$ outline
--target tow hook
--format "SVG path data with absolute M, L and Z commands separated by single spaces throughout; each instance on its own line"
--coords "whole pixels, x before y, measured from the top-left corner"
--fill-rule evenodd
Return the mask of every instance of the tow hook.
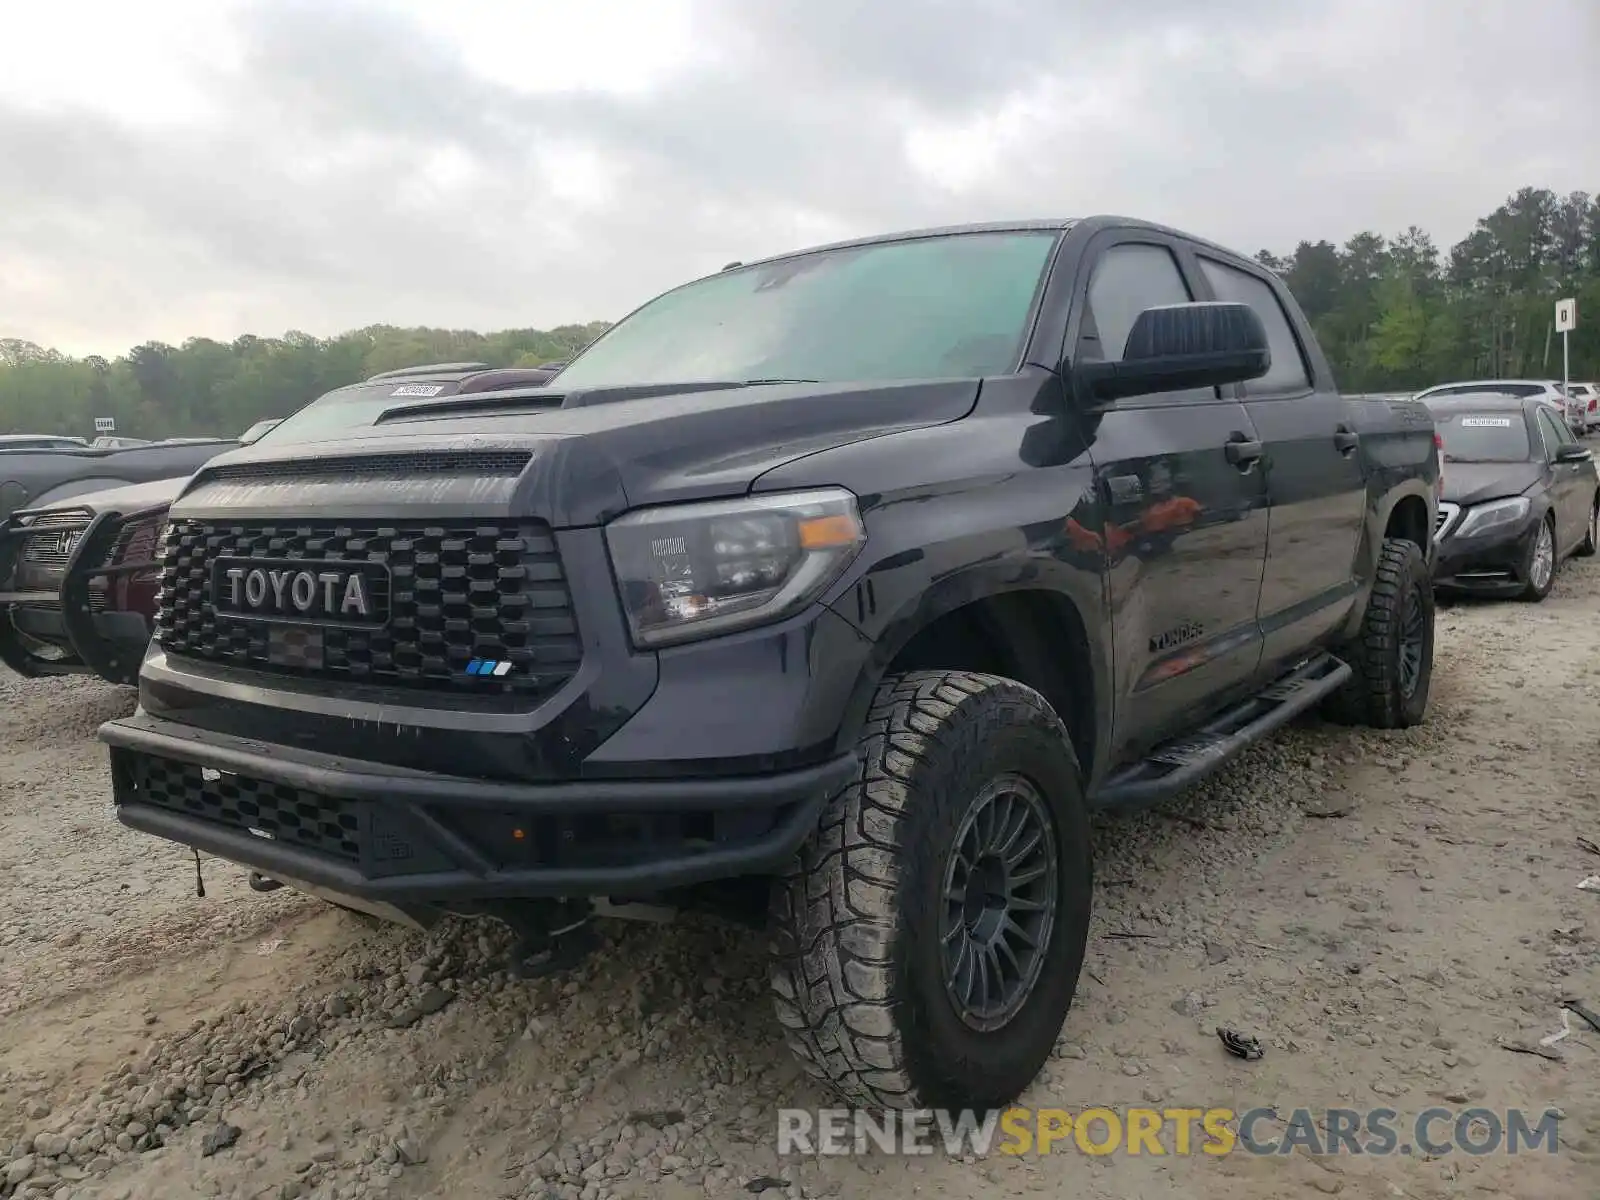
M 269 893 L 280 889 L 285 885 L 281 882 L 267 877 L 253 871 L 249 873 L 248 883 L 251 890 L 260 893 Z
M 522 979 L 540 978 L 578 966 L 599 947 L 599 939 L 591 924 L 593 910 L 589 900 L 534 900 L 503 906 L 494 914 L 508 926 L 517 937 L 510 952 L 508 968 L 511 974 Z

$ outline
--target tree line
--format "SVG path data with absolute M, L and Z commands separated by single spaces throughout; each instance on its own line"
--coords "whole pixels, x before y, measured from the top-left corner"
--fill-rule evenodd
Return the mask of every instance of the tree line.
M 139 437 L 213 436 L 236 437 L 258 419 L 283 416 L 325 392 L 386 370 L 433 362 L 482 362 L 491 366 L 536 365 L 569 358 L 608 328 L 606 321 L 544 329 L 512 329 L 489 334 L 444 329 L 373 326 L 324 340 L 295 330 L 276 339 L 244 335 L 230 342 L 191 337 L 178 347 L 158 342 L 143 343 L 115 360 L 93 355 L 77 359 L 21 340 L 0 338 L 0 432 L 53 433 L 93 436 L 95 417 L 113 417 L 117 434 Z
M 1392 239 L 1364 231 L 1340 245 L 1325 241 L 1299 243 L 1289 255 L 1261 252 L 1256 259 L 1281 275 L 1310 319 L 1342 390 L 1353 392 L 1407 391 L 1454 379 L 1501 378 L 1561 378 L 1561 338 L 1554 328 L 1555 301 L 1577 298 L 1578 327 L 1570 336 L 1571 376 L 1575 381 L 1600 379 L 1600 198 L 1578 191 L 1562 197 L 1547 189 L 1521 188 L 1477 224 L 1467 236 L 1443 254 L 1428 234 L 1414 225 Z
M 1261 250 L 1256 259 L 1282 276 L 1311 320 L 1341 388 L 1351 392 L 1409 391 L 1451 379 L 1511 377 L 1560 378 L 1562 344 L 1552 325 L 1556 299 L 1577 297 L 1580 323 L 1570 342 L 1572 379 L 1600 379 L 1600 196 L 1529 188 L 1519 189 L 1446 253 L 1418 226 L 1391 237 L 1364 231 L 1342 243 L 1302 241 L 1287 255 Z M 112 416 L 120 433 L 136 436 L 235 436 L 259 418 L 282 416 L 317 395 L 383 370 L 435 361 L 481 361 L 492 366 L 531 365 L 568 358 L 608 327 L 603 321 L 546 330 L 516 329 L 493 333 L 377 325 L 324 339 L 293 331 L 278 338 L 242 336 L 229 343 L 194 337 L 177 347 L 150 341 L 115 359 L 69 356 L 17 339 L 0 339 L 0 432 L 90 434 L 96 416 Z

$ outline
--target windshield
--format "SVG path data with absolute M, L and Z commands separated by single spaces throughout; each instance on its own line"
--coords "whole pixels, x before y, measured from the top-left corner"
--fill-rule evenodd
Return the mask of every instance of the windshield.
M 1467 412 L 1446 414 L 1435 412 L 1435 425 L 1443 443 L 1445 461 L 1495 462 L 1525 462 L 1531 458 L 1529 437 L 1525 421 L 1521 413 L 1505 413 Z
M 814 252 L 763 265 L 733 269 L 678 288 L 651 301 L 604 334 L 553 380 L 556 389 L 695 381 L 770 381 L 856 382 L 975 377 L 1016 371 L 1033 304 L 1058 233 L 1047 231 L 951 235 Z

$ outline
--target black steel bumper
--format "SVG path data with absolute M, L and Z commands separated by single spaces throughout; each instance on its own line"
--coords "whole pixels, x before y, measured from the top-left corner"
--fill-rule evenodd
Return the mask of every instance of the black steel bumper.
M 510 783 L 434 774 L 298 751 L 178 725 L 143 713 L 102 726 L 101 738 L 110 745 L 115 805 L 122 824 L 237 862 L 264 874 L 383 904 L 446 907 L 458 902 L 561 896 L 645 897 L 673 887 L 781 870 L 817 824 L 820 808 L 859 769 L 853 752 L 810 767 L 764 776 Z
M 82 511 L 81 519 L 49 526 L 51 532 L 76 537 L 57 591 L 13 589 L 23 545 L 40 530 L 18 522 L 19 512 L 0 525 L 0 595 L 0 660 L 27 678 L 91 672 L 117 684 L 134 684 L 152 632 L 147 620 L 139 613 L 93 607 L 90 596 L 95 583 L 110 589 L 116 579 L 154 569 L 154 559 L 112 561 L 124 531 L 162 515 L 164 506 L 130 513 Z M 46 657 L 34 648 L 39 642 L 54 646 L 63 653 L 59 658 Z

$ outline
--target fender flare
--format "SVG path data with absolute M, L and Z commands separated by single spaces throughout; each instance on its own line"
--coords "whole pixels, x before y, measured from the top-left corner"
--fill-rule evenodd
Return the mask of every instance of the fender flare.
M 1113 694 L 1110 646 L 1103 633 L 1109 629 L 1098 617 L 1103 595 L 1097 590 L 1090 594 L 1084 584 L 1091 582 L 1096 590 L 1104 586 L 1098 574 L 1071 567 L 1060 560 L 1006 559 L 971 564 L 933 581 L 879 623 L 880 629 L 850 691 L 836 734 L 835 747 L 841 751 L 853 748 L 865 723 L 875 694 L 894 661 L 917 635 L 953 612 L 979 602 L 1034 593 L 1068 608 L 1090 670 L 1089 688 L 1079 690 L 1084 708 L 1077 712 L 1060 714 L 1070 727 L 1077 727 L 1086 715 L 1090 745 L 1078 745 L 1087 783 L 1091 765 L 1098 762 L 1110 736 Z M 1057 687 L 1040 689 L 1068 695 L 1074 690 L 1062 653 L 1032 626 L 1018 634 L 990 621 L 987 631 L 1022 663 L 1034 662 L 1033 678 L 1053 678 Z M 847 616 L 849 595 L 829 606 L 859 629 L 861 624 Z M 1034 648 L 1018 641 L 1040 643 Z

